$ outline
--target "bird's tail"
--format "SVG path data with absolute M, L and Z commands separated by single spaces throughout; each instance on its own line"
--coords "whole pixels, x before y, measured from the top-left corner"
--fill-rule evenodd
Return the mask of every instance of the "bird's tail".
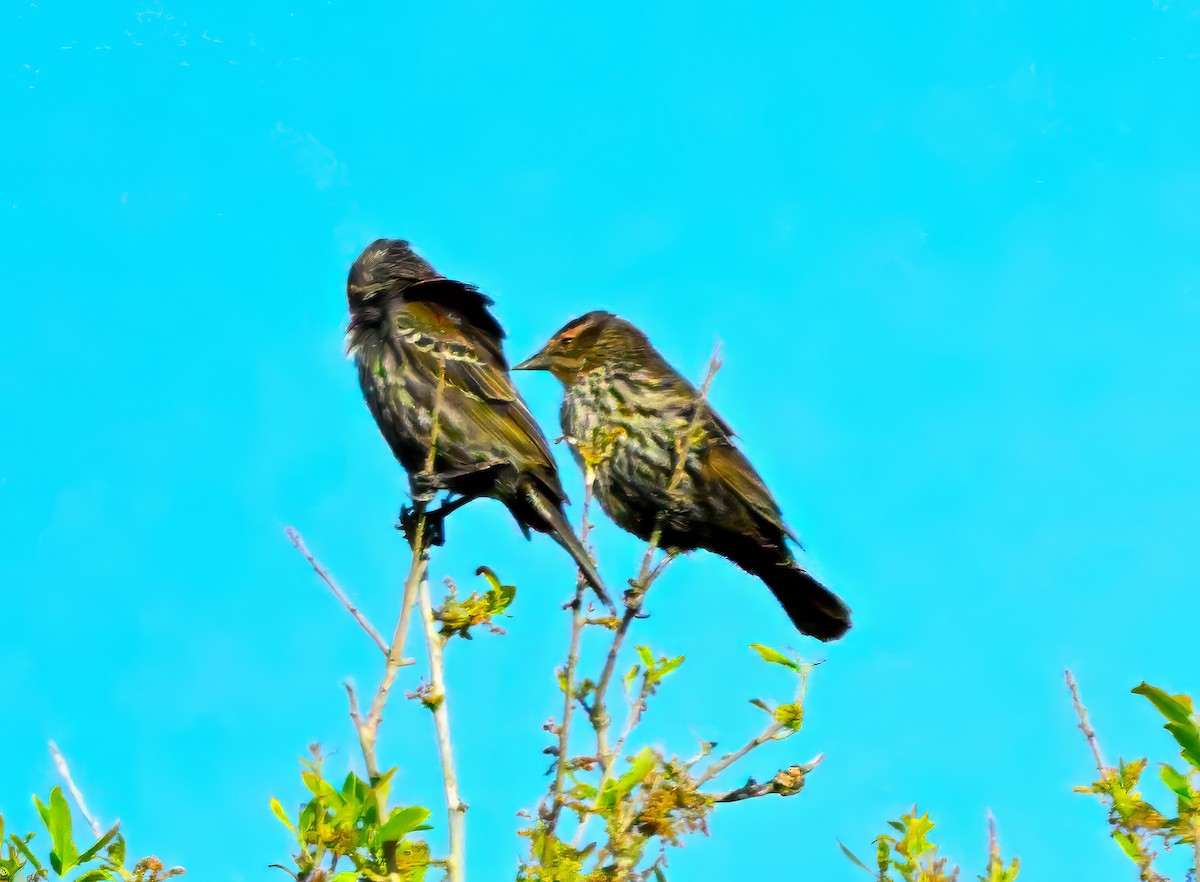
M 744 569 L 760 578 L 772 592 L 797 629 L 805 634 L 826 642 L 841 638 L 850 627 L 850 611 L 844 602 L 788 556 L 784 559 L 762 559 L 761 553 L 752 560 L 734 560 Z
M 535 489 L 530 489 L 528 496 L 533 507 L 546 523 L 546 532 L 572 556 L 587 582 L 592 588 L 605 606 L 612 609 L 613 605 L 608 596 L 606 587 L 597 571 L 589 553 L 574 531 L 566 517 L 561 505 L 550 500 Z

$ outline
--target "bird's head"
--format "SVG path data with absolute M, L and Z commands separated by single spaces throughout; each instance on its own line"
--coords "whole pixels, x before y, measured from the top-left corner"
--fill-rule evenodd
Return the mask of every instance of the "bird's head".
M 347 299 L 352 310 L 380 300 L 390 292 L 398 292 L 416 283 L 441 277 L 428 262 L 415 253 L 407 241 L 400 239 L 377 239 L 363 250 L 351 267 L 347 284 Z
M 594 311 L 571 321 L 552 336 L 542 349 L 523 362 L 515 366 L 514 370 L 547 370 L 565 384 L 573 383 L 580 375 L 605 365 L 629 361 L 650 345 L 644 335 L 631 323 L 611 313 L 600 311 Z

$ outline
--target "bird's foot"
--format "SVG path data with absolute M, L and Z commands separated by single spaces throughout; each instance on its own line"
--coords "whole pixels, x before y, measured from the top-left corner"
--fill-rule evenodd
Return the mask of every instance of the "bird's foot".
M 429 510 L 422 507 L 424 520 L 423 543 L 429 546 L 443 546 L 445 541 L 445 521 L 450 514 L 470 501 L 470 497 L 461 497 L 455 500 L 445 502 L 436 509 Z M 422 515 L 417 505 L 402 508 L 397 526 L 403 533 L 411 544 L 415 539 Z

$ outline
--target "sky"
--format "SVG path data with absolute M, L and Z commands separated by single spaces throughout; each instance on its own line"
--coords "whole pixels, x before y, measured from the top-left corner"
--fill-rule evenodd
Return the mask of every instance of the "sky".
M 679 371 L 698 379 L 717 339 L 725 358 L 711 395 L 805 543 L 808 564 L 854 608 L 855 629 L 831 646 L 798 636 L 761 584 L 705 553 L 675 563 L 654 590 L 633 641 L 686 659 L 648 710 L 640 740 L 686 756 L 701 737 L 731 748 L 759 731 L 763 715 L 747 699 L 786 697 L 791 681 L 746 648 L 757 641 L 821 661 L 811 680 L 804 730 L 753 755 L 722 780 L 732 787 L 825 752 L 802 795 L 719 807 L 710 830 L 672 853 L 668 879 L 865 878 L 838 850 L 839 839 L 866 857 L 886 821 L 917 804 L 965 875 L 983 871 L 988 810 L 1025 880 L 1132 878 L 1095 801 L 1070 791 L 1094 774 L 1061 677 L 1074 669 L 1107 757 L 1176 758 L 1156 712 L 1130 689 L 1142 681 L 1195 695 L 1200 421 L 1195 341 L 1200 338 L 1200 1 L 769 4 L 228 2 L 96 3 L 17 0 L 0 12 L 1 110 L 9 133 L 0 143 L 0 674 L 6 721 L 0 728 L 0 807 L 11 830 L 36 824 L 30 797 L 58 783 L 45 743 L 55 738 L 100 819 L 120 818 L 132 848 L 187 867 L 195 880 L 277 880 L 290 843 L 267 802 L 300 803 L 299 758 L 319 740 L 335 777 L 359 766 L 341 682 L 377 683 L 378 652 L 316 579 L 282 533 L 292 524 L 381 630 L 394 622 L 407 551 L 392 525 L 407 484 L 362 403 L 343 341 L 347 266 L 374 237 L 406 237 L 443 273 L 493 295 L 512 359 L 527 356 L 569 318 L 602 307 L 637 322 Z M 566 655 L 570 562 L 547 537 L 525 542 L 499 503 L 478 502 L 455 515 L 431 571 L 470 589 L 482 563 L 519 588 L 506 633 L 450 645 L 447 671 L 473 879 L 511 878 L 523 843 L 514 833 L 546 785 L 543 723 L 560 706 L 553 670 Z M 399 765 L 396 798 L 433 807 L 433 848 L 445 847 L 440 782 L 427 712 L 398 695 L 382 724 L 382 762 Z M 600 517 L 596 548 L 610 585 L 632 575 L 642 547 Z M 558 383 L 546 374 L 516 377 L 548 435 L 557 436 Z M 564 483 L 578 502 L 581 476 L 560 446 Z

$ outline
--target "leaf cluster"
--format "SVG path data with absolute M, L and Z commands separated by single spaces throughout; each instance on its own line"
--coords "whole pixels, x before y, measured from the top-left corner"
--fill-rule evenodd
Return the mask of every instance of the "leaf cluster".
M 303 783 L 312 796 L 292 819 L 277 798 L 271 800 L 272 811 L 297 840 L 298 852 L 292 856 L 298 871 L 287 871 L 299 882 L 350 882 L 388 879 L 387 852 L 393 849 L 402 882 L 421 882 L 430 863 L 428 846 L 423 841 L 407 839 L 409 834 L 430 829 L 425 823 L 430 814 L 428 809 L 417 806 L 392 809 L 383 819 L 378 807 L 385 804 L 395 767 L 383 773 L 371 784 L 350 771 L 339 789 L 324 778 L 319 748 L 314 744 L 312 760 L 301 760 Z
M 1160 780 L 1174 797 L 1174 811 L 1157 807 L 1146 799 L 1138 788 L 1149 761 L 1145 757 L 1129 762 L 1119 759 L 1116 767 L 1104 767 L 1098 780 L 1087 786 L 1075 787 L 1076 792 L 1095 795 L 1107 804 L 1112 837 L 1124 853 L 1137 866 L 1142 882 L 1161 882 L 1165 879 L 1153 867 L 1157 853 L 1153 844 L 1157 840 L 1167 849 L 1180 844 L 1195 845 L 1200 832 L 1200 729 L 1191 698 L 1185 694 L 1174 695 L 1144 682 L 1131 691 L 1146 698 L 1166 720 L 1164 727 L 1176 742 L 1183 765 L 1182 770 L 1169 763 L 1160 763 Z
M 802 728 L 804 684 L 812 667 L 769 647 L 756 644 L 751 647 L 768 663 L 782 666 L 800 678 L 794 700 L 773 707 L 758 698 L 752 702 L 770 715 L 765 730 L 739 751 L 701 767 L 711 756 L 715 743 L 702 741 L 699 752 L 690 759 L 669 758 L 661 751 L 647 746 L 620 758 L 621 769 L 608 768 L 600 755 L 563 759 L 567 784 L 560 796 L 562 807 L 577 817 L 576 842 L 569 844 L 559 836 L 555 816 L 544 804 L 537 823 L 520 833 L 531 841 L 529 856 L 521 865 L 518 882 L 608 882 L 612 880 L 651 880 L 665 882 L 666 847 L 681 847 L 687 834 L 708 832 L 709 819 L 718 801 L 733 801 L 768 794 L 793 795 L 801 790 L 808 767 L 794 766 L 778 773 L 769 785 L 756 785 L 752 778 L 745 787 L 720 796 L 701 790 L 704 783 L 760 744 L 789 737 Z M 629 701 L 626 723 L 616 748 L 619 753 L 666 678 L 683 665 L 684 656 L 657 655 L 646 645 L 635 646 L 637 659 L 622 678 Z M 565 670 L 558 671 L 559 687 L 584 709 L 597 732 L 599 745 L 607 742 L 610 723 L 597 684 L 588 678 L 568 684 Z M 604 836 L 584 845 L 583 833 L 593 819 L 602 822 Z
M 52 878 L 69 879 L 73 882 L 101 882 L 105 880 L 121 880 L 125 882 L 158 882 L 184 874 L 183 868 L 166 868 L 156 857 L 146 857 L 127 869 L 127 845 L 119 830 L 119 824 L 115 824 L 92 844 L 81 850 L 74 838 L 72 811 L 60 787 L 54 787 L 45 803 L 35 796 L 34 801 L 39 816 L 49 836 L 49 853 L 45 854 L 33 844 L 38 834 L 31 832 L 22 837 L 11 833 L 6 840 L 4 818 L 0 813 L 0 839 L 5 851 L 0 854 L 0 882 L 41 882 Z
M 516 588 L 511 585 L 502 585 L 499 579 L 491 569 L 485 566 L 477 569 L 476 574 L 483 576 L 490 586 L 484 593 L 472 592 L 467 598 L 459 600 L 456 595 L 456 587 L 452 581 L 447 580 L 448 593 L 442 607 L 434 611 L 434 618 L 441 623 L 440 633 L 443 638 L 449 638 L 456 635 L 471 640 L 470 628 L 486 624 L 492 633 L 503 633 L 502 629 L 492 623 L 495 616 L 506 615 L 506 611 L 515 598 Z
M 915 806 L 910 813 L 901 815 L 900 819 L 887 822 L 895 833 L 880 835 L 875 841 L 876 851 L 874 868 L 869 867 L 843 844 L 838 843 L 845 855 L 879 882 L 957 882 L 961 870 L 939 855 L 939 847 L 930 840 L 929 835 L 936 826 L 927 813 L 919 815 Z M 985 874 L 978 877 L 979 882 L 1015 882 L 1019 869 L 1019 860 L 1015 858 L 1006 866 L 993 839 Z

